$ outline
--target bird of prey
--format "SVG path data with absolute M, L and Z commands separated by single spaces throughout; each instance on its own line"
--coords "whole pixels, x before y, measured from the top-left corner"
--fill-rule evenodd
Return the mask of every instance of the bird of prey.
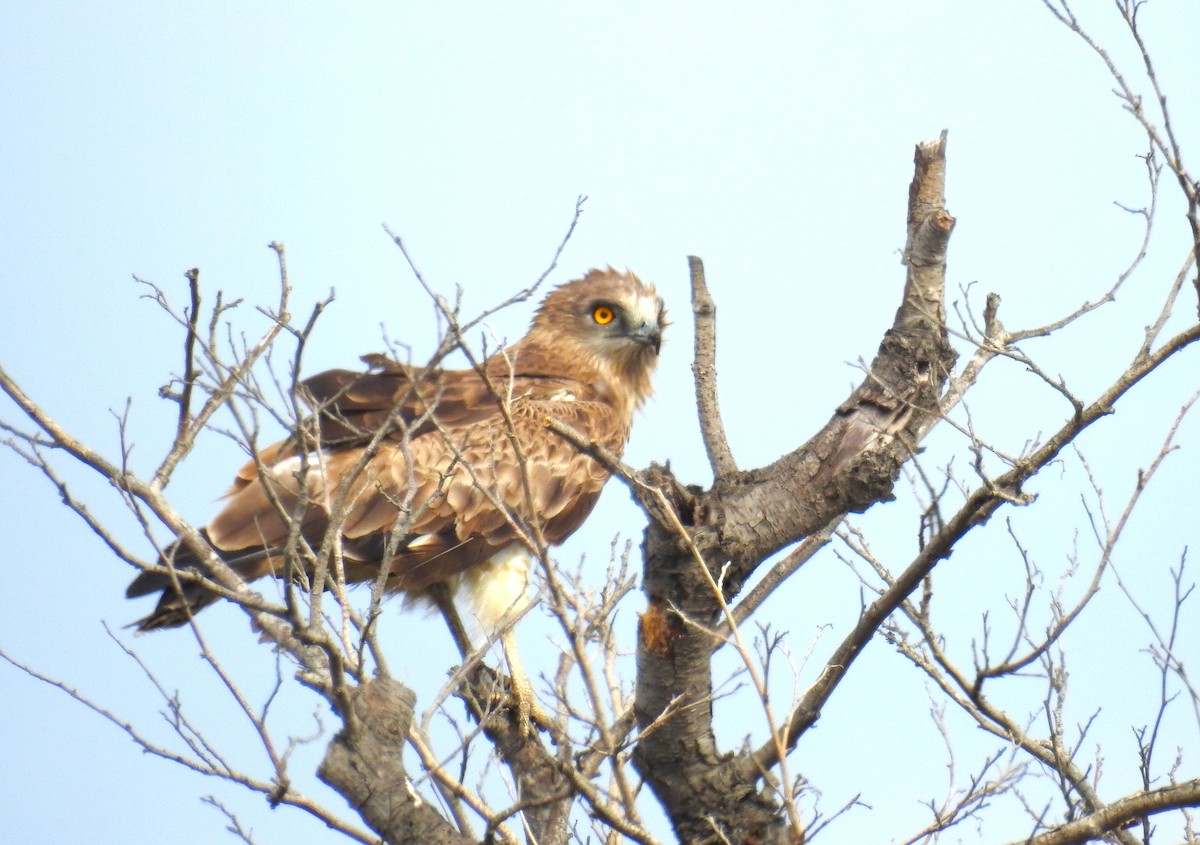
M 661 297 L 633 274 L 607 268 L 554 288 L 543 299 L 525 336 L 470 369 L 458 371 L 411 367 L 378 355 L 363 356 L 369 371 L 328 370 L 303 382 L 301 395 L 315 410 L 309 423 L 241 468 L 220 511 L 201 532 L 216 553 L 246 581 L 296 572 L 296 534 L 316 550 L 336 526 L 346 583 L 378 580 L 386 566 L 385 589 L 415 596 L 461 594 L 484 633 L 502 640 L 520 716 L 527 719 L 533 706 L 532 688 L 517 658 L 510 622 L 526 608 L 533 555 L 528 539 L 536 528 L 548 544 L 561 544 L 589 515 L 610 472 L 546 423 L 558 420 L 589 441 L 619 457 L 629 436 L 633 414 L 648 396 L 666 321 Z M 179 626 L 218 598 L 190 574 L 203 571 L 196 555 L 180 541 L 167 548 L 158 566 L 140 573 L 126 591 L 129 598 L 161 592 L 156 610 L 136 623 L 139 631 Z

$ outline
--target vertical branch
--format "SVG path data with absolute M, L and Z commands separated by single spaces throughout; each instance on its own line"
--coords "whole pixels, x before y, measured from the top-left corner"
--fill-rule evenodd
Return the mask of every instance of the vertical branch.
M 695 256 L 688 256 L 692 294 L 692 305 L 695 329 L 693 372 L 699 420 L 705 447 L 715 480 L 720 480 L 736 472 L 737 468 L 729 446 L 720 413 L 717 393 L 715 355 L 716 347 L 715 304 L 707 288 L 702 260 Z
M 922 143 L 917 146 L 914 158 L 915 173 L 910 188 L 908 215 L 908 236 L 903 261 L 908 269 L 904 301 L 897 318 L 898 328 L 916 322 L 931 324 L 945 336 L 945 273 L 948 242 L 956 220 L 945 208 L 945 192 L 947 131 L 943 130 L 937 140 Z
M 197 329 L 200 311 L 199 272 L 198 268 L 193 268 L 185 274 L 189 284 L 190 298 L 190 308 L 187 314 L 187 322 L 184 355 L 183 383 L 179 400 L 179 412 L 176 439 L 183 440 L 190 421 L 191 396 L 198 373 L 194 366 L 194 353 L 197 340 Z

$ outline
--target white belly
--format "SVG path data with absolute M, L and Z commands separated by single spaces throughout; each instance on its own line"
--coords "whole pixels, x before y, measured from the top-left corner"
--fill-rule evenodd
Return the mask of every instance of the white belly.
M 531 578 L 533 558 L 521 543 L 514 543 L 495 554 L 485 562 L 472 568 L 461 576 L 459 591 L 466 599 L 471 613 L 486 635 L 491 636 L 498 634 L 501 628 L 520 616 L 530 604 L 529 586 Z

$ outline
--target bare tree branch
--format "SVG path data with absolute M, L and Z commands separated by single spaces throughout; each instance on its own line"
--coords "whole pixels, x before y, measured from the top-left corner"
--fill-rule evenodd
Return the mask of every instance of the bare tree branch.
M 1168 811 L 1200 804 L 1200 779 L 1138 793 L 1116 801 L 1089 815 L 1058 827 L 1046 833 L 1019 841 L 1024 845 L 1073 845 L 1094 840 L 1125 827 L 1145 817 Z
M 692 307 L 695 324 L 695 342 L 693 368 L 697 404 L 703 440 L 715 478 L 720 479 L 738 471 L 724 429 L 717 393 L 715 356 L 716 348 L 716 307 L 707 287 L 702 259 L 695 256 L 688 256 L 692 293 Z

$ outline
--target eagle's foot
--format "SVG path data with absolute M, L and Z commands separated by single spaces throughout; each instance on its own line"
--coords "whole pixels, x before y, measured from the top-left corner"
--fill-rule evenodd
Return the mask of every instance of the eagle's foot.
M 522 736 L 530 736 L 535 728 L 548 731 L 552 724 L 552 718 L 536 698 L 533 688 L 523 671 L 512 671 L 512 705 L 516 715 L 517 725 Z
M 532 726 L 542 729 L 548 729 L 553 723 L 552 718 L 542 707 L 536 698 L 533 687 L 519 658 L 515 640 L 510 629 L 501 633 L 501 642 L 509 668 L 511 683 L 511 694 L 521 736 L 529 736 L 532 732 Z

